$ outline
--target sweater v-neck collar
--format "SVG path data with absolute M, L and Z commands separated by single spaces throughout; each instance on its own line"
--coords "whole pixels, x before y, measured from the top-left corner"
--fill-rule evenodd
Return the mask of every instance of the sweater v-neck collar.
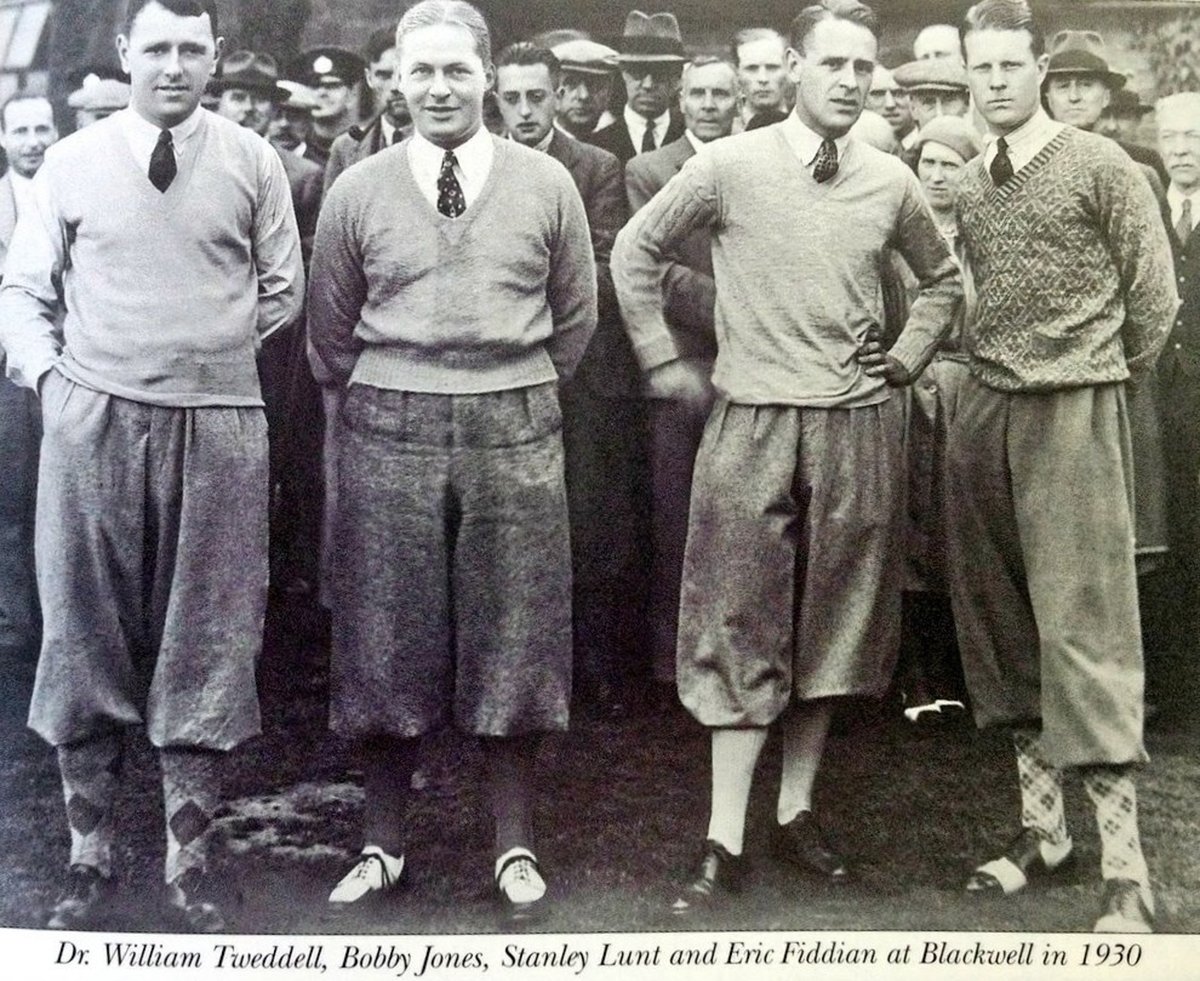
M 152 202 L 174 202 L 183 192 L 196 168 L 194 162 L 202 150 L 208 134 L 207 119 L 200 115 L 194 130 L 182 145 L 182 150 L 176 154 L 177 173 L 175 177 L 165 191 L 159 191 L 149 180 L 148 172 L 142 169 L 126 134 L 120 126 L 113 126 L 111 135 L 121 146 L 121 152 L 129 167 L 141 180 L 134 179 L 142 195 Z M 197 114 L 203 113 L 203 109 L 198 109 Z
M 989 196 L 1002 201 L 1009 199 L 1032 178 L 1071 137 L 1071 133 L 1077 132 L 1071 127 L 1065 126 L 1053 137 L 1025 164 L 1005 183 L 997 187 L 985 169 L 983 179 L 989 186 Z
M 405 143 L 396 151 L 402 153 L 409 193 L 417 199 L 428 215 L 439 227 L 449 232 L 467 227 L 473 220 L 475 215 L 490 195 L 497 178 L 497 171 L 506 164 L 510 150 L 505 141 L 493 138 L 494 156 L 490 170 L 474 201 L 462 214 L 455 218 L 444 215 L 429 201 L 419 186 L 408 155 L 408 147 Z

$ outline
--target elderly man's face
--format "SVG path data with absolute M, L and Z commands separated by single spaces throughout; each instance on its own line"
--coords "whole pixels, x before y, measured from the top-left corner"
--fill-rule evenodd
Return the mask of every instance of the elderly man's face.
M 738 79 L 743 97 L 751 112 L 756 113 L 771 109 L 786 111 L 789 92 L 786 62 L 786 46 L 782 40 L 774 37 L 765 37 L 744 43 L 737 48 Z
M 310 110 L 284 106 L 268 128 L 268 136 L 271 141 L 286 150 L 294 150 L 309 139 L 312 129 L 312 115 Z
M 1159 148 L 1172 183 L 1187 195 L 1200 187 L 1200 98 L 1189 105 L 1159 105 L 1156 114 Z
M 656 119 L 667 111 L 679 92 L 682 66 L 674 62 L 656 63 L 629 63 L 622 66 L 622 75 L 626 89 L 628 104 L 632 110 L 647 119 Z
M 12 169 L 22 177 L 32 178 L 43 163 L 46 149 L 58 140 L 51 104 L 44 98 L 18 99 L 9 104 L 4 112 L 0 140 Z
M 881 65 L 876 65 L 870 81 L 865 107 L 877 113 L 887 120 L 899 138 L 905 135 L 913 128 L 913 116 L 911 111 L 909 93 L 896 82 L 891 71 Z
M 680 103 L 686 127 L 697 139 L 705 143 L 730 134 L 737 109 L 737 81 L 734 69 L 729 64 L 717 63 L 688 68 L 684 76 Z
M 931 120 L 943 115 L 964 116 L 969 109 L 969 100 L 966 92 L 947 90 L 925 90 L 910 92 L 910 108 L 912 117 L 918 128 L 922 128 Z
M 516 141 L 528 146 L 537 146 L 550 131 L 555 118 L 556 98 L 549 68 L 543 64 L 530 65 L 506 65 L 497 69 L 496 91 L 499 110 L 504 121 L 506 132 Z
M 1055 120 L 1080 129 L 1090 130 L 1095 126 L 1111 99 L 1111 93 L 1103 80 L 1096 76 L 1084 74 L 1056 74 L 1049 75 L 1046 85 L 1046 98 L 1050 114 Z

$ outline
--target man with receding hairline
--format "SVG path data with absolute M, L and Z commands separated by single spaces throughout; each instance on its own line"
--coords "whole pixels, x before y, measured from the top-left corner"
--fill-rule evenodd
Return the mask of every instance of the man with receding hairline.
M 40 394 L 44 428 L 35 549 L 46 625 L 28 724 L 57 749 L 71 838 L 69 881 L 47 925 L 75 929 L 98 922 L 113 886 L 113 806 L 122 767 L 124 728 L 142 723 L 161 763 L 166 823 L 166 908 L 176 925 L 207 933 L 226 925 L 207 871 L 206 832 L 219 799 L 222 754 L 260 731 L 254 669 L 261 647 L 267 583 L 267 433 L 254 355 L 262 339 L 298 316 L 303 289 L 300 244 L 283 166 L 271 145 L 255 134 L 198 107 L 222 46 L 212 0 L 131 0 L 117 52 L 131 79 L 131 105 L 51 147 L 36 184 L 36 207 L 18 223 L 0 292 L 0 338 L 8 354 L 8 375 Z M 53 325 L 61 303 L 67 309 L 61 330 Z
M 709 825 L 698 866 L 671 909 L 679 916 L 710 906 L 741 886 L 746 810 L 754 768 L 771 724 L 782 729 L 783 763 L 772 843 L 776 856 L 799 871 L 836 885 L 851 880 L 850 866 L 826 839 L 814 814 L 813 790 L 836 697 L 882 693 L 890 679 L 898 640 L 901 404 L 890 387 L 908 384 L 926 366 L 962 299 L 961 276 L 912 173 L 903 163 L 847 136 L 863 107 L 877 55 L 878 27 L 873 11 L 855 0 L 825 0 L 804 9 L 793 23 L 787 63 L 798 101 L 785 122 L 714 142 L 691 159 L 634 217 L 618 237 L 612 268 L 623 312 L 650 396 L 699 405 L 708 395 L 709 378 L 672 335 L 664 315 L 662 282 L 677 247 L 696 231 L 711 235 L 717 351 L 712 380 L 718 394 L 696 458 L 683 569 L 676 668 L 680 700 L 711 731 L 712 775 Z M 880 253 L 897 247 L 922 284 L 905 328 L 888 354 L 881 347 Z

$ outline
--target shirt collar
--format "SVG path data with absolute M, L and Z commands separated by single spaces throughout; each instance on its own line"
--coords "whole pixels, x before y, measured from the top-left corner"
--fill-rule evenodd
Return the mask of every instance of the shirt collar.
M 548 152 L 549 147 L 554 135 L 555 128 L 553 125 L 539 143 L 531 148 L 541 152 Z M 510 133 L 508 139 L 511 141 L 516 142 Z
M 685 136 L 695 152 L 699 153 L 706 144 L 698 138 L 689 130 L 685 130 Z
M 793 110 L 781 124 L 783 134 L 797 156 L 805 167 L 811 167 L 820 148 L 825 139 L 806 125 Z M 848 133 L 833 140 L 838 152 L 838 160 L 842 159 L 849 143 Z
M 1192 200 L 1193 210 L 1200 216 L 1200 187 L 1190 193 L 1184 193 L 1173 181 L 1167 188 L 1167 198 L 1173 213 L 1182 207 L 1184 200 Z
M 388 146 L 392 145 L 394 138 L 396 127 L 388 121 L 385 115 L 380 115 L 379 120 L 383 145 Z
M 1031 117 L 1014 130 L 1004 136 L 1008 149 L 1020 151 L 1023 147 L 1035 144 L 1043 145 L 1063 128 L 1064 124 L 1058 123 L 1051 119 L 1043 108 L 1039 107 Z M 998 134 L 993 137 L 993 141 L 999 138 Z
M 641 142 L 649 121 L 646 117 L 639 114 L 626 105 L 623 115 L 634 146 L 640 151 Z M 670 124 L 671 119 L 669 110 L 653 120 L 656 146 L 662 146 Z
M 151 145 L 157 142 L 162 129 L 144 118 L 131 106 L 114 114 L 119 116 L 123 127 L 130 138 L 139 142 L 150 141 Z M 204 111 L 199 107 L 183 121 L 170 129 L 173 143 L 178 145 L 184 142 L 194 134 L 198 128 Z
M 464 189 L 469 203 L 473 193 L 482 187 L 490 170 L 495 151 L 492 135 L 485 127 L 481 126 L 470 138 L 452 149 L 463 178 L 471 187 Z M 436 181 L 446 150 L 429 141 L 414 129 L 409 145 L 411 164 L 415 174 L 433 174 Z

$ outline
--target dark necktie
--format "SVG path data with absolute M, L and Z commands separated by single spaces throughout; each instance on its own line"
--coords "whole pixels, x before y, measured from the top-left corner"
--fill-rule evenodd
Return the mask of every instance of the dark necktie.
M 456 218 L 462 214 L 466 208 L 465 198 L 460 184 L 454 172 L 456 161 L 454 153 L 446 149 L 437 183 L 438 196 L 437 203 L 437 208 L 440 213 L 451 218 Z
M 814 159 L 813 176 L 818 183 L 824 183 L 833 178 L 837 172 L 838 166 L 837 147 L 832 139 L 824 139 Z
M 1012 178 L 1014 172 L 1012 164 L 1008 154 L 1008 146 L 1005 138 L 1001 137 L 996 140 L 996 154 L 990 166 L 990 173 L 996 187 L 1002 185 Z
M 644 133 L 641 148 L 642 153 L 650 152 L 656 149 L 654 137 L 654 121 L 648 121 Z
M 1193 228 L 1192 209 L 1192 203 L 1190 198 L 1185 198 L 1182 204 L 1181 212 L 1179 220 L 1175 227 L 1176 233 L 1180 242 L 1186 244 L 1191 234 Z
M 175 178 L 177 171 L 171 132 L 165 128 L 160 133 L 156 144 L 151 156 L 148 173 L 149 181 L 161 192 L 165 192 Z

